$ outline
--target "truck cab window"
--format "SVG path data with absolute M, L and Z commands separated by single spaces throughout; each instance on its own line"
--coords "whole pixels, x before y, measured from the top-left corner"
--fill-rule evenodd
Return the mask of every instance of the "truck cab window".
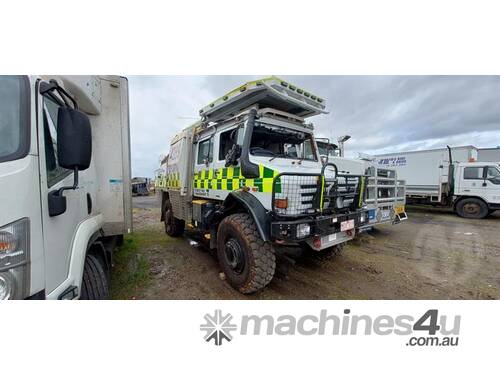
M 29 123 L 26 119 L 26 113 L 29 113 L 28 104 L 29 99 L 27 85 L 25 81 L 28 78 L 16 76 L 0 76 L 0 162 L 18 159 L 26 155 L 29 147 Z
M 312 143 L 312 139 L 307 139 L 303 144 L 305 156 L 306 159 L 310 159 L 314 160 L 315 158 L 315 152 Z
M 464 170 L 464 179 L 468 180 L 471 179 L 483 179 L 483 167 L 465 167 Z
M 308 133 L 277 126 L 264 124 L 256 124 L 252 136 L 250 148 L 250 153 L 255 156 L 259 156 L 296 159 L 303 159 L 315 161 L 317 160 L 315 153 L 310 151 L 313 149 L 312 142 L 312 135 Z
M 197 164 L 199 165 L 203 164 L 207 161 L 210 163 L 213 159 L 213 139 L 211 136 L 211 138 L 201 141 L 198 145 L 198 149 Z
M 488 167 L 487 172 L 487 179 L 494 184 L 499 185 L 500 185 L 500 170 L 494 167 Z
M 48 188 L 52 186 L 63 179 L 73 172 L 63 168 L 58 165 L 57 158 L 57 118 L 59 105 L 53 101 L 45 97 L 44 102 L 43 120 L 45 149 L 45 156 L 47 179 Z
M 337 157 L 339 156 L 338 149 L 336 145 L 317 141 L 318 151 L 321 156 Z
M 225 160 L 226 155 L 230 151 L 234 144 L 241 144 L 242 140 L 241 139 L 243 134 L 242 127 L 237 127 L 223 132 L 220 134 L 219 151 L 218 160 Z

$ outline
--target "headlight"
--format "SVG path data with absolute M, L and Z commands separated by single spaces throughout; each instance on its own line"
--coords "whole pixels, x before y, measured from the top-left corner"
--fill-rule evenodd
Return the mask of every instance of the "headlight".
M 363 211 L 360 215 L 360 223 L 364 223 L 366 219 L 365 213 Z
M 29 219 L 25 218 L 0 228 L 0 299 L 21 299 L 27 297 L 29 285 L 28 280 L 27 264 L 29 260 Z
M 12 281 L 8 274 L 9 273 L 0 273 L 0 300 L 5 300 L 11 298 L 11 297 L 13 293 L 13 288 Z
M 309 236 L 311 231 L 310 225 L 306 223 L 302 223 L 304 224 L 298 224 L 297 227 L 297 232 L 296 234 L 297 238 L 304 238 Z

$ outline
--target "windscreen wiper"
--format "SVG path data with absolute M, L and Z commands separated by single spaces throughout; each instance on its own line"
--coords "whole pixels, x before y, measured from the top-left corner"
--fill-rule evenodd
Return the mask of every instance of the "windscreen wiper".
M 275 154 L 272 158 L 268 160 L 270 162 L 277 158 L 279 155 L 280 154 Z

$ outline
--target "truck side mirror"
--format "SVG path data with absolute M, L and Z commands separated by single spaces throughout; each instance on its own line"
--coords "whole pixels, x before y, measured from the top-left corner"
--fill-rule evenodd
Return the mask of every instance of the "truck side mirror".
M 62 106 L 58 109 L 57 154 L 59 166 L 74 171 L 74 182 L 72 186 L 61 187 L 60 189 L 49 192 L 48 199 L 49 216 L 53 217 L 63 214 L 66 210 L 66 197 L 62 196 L 65 190 L 75 190 L 78 186 L 78 171 L 85 170 L 90 166 L 92 151 L 92 141 L 90 121 L 86 114 L 70 107 Z
M 237 162 L 241 155 L 242 149 L 238 144 L 233 144 L 232 148 L 229 150 L 225 157 L 225 167 L 229 167 L 237 164 Z
M 70 107 L 59 107 L 58 113 L 57 150 L 58 162 L 61 167 L 74 170 L 85 170 L 90 166 L 92 151 L 92 142 L 90 121 L 86 114 Z

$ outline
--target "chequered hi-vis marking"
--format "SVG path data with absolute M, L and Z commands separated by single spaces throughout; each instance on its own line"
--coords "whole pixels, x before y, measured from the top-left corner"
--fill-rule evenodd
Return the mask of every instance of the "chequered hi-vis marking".
M 181 183 L 180 172 L 172 172 L 160 177 L 155 180 L 155 187 L 159 188 L 180 189 L 181 187 Z
M 196 189 L 221 190 L 232 191 L 245 187 L 257 188 L 257 192 L 272 193 L 274 178 L 280 173 L 261 164 L 259 167 L 259 177 L 250 179 L 243 176 L 240 167 L 214 168 L 200 170 L 194 174 L 193 187 Z M 281 192 L 281 185 L 278 177 L 276 184 L 276 191 Z

